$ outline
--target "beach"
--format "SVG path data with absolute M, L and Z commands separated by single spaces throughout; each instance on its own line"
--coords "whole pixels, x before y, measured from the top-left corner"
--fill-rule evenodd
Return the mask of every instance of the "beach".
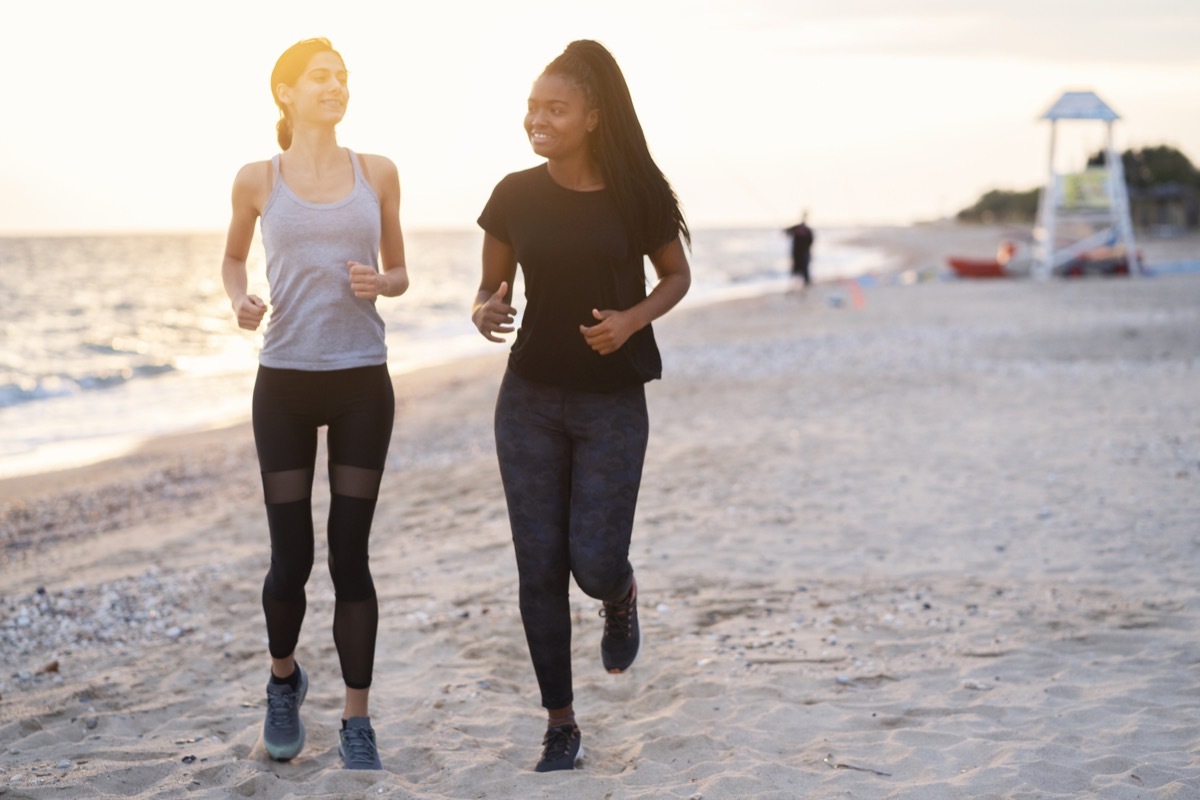
M 573 589 L 575 705 L 587 755 L 574 773 L 533 774 L 545 723 L 517 612 L 515 571 L 490 422 L 506 349 L 396 377 L 397 421 L 372 536 L 372 569 L 382 609 L 371 705 L 384 771 L 344 772 L 336 751 L 342 689 L 331 633 L 333 597 L 320 535 L 298 656 L 310 674 L 306 750 L 292 763 L 269 762 L 258 743 L 268 666 L 260 593 L 270 553 L 249 425 L 163 438 L 119 460 L 0 483 L 0 798 L 535 798 L 990 798 L 1200 798 L 1200 593 L 1195 576 L 1200 557 L 1200 274 L 1081 280 L 922 281 L 951 252 L 987 256 L 997 231 L 940 225 L 864 232 L 862 243 L 890 250 L 913 281 L 827 281 L 802 296 L 781 292 L 677 310 L 655 325 L 665 364 L 663 380 L 648 385 L 651 436 L 631 555 L 638 578 L 644 649 L 629 674 L 607 675 L 599 665 L 600 605 Z M 329 504 L 322 453 L 313 498 L 319 531 Z M 1194 257 L 1196 238 L 1146 245 Z

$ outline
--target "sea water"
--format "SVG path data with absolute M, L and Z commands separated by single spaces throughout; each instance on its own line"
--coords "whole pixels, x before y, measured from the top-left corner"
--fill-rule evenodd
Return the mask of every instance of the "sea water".
M 92 463 L 119 455 L 151 437 L 218 427 L 247 420 L 261 333 L 239 330 L 220 279 L 224 240 L 221 233 L 0 237 L 0 292 L 4 302 L 0 323 L 0 478 Z M 479 337 L 468 316 L 478 283 L 482 235 L 478 230 L 406 231 L 406 252 L 412 288 L 401 298 L 380 298 L 377 306 L 386 323 L 390 370 L 394 376 L 428 365 L 453 361 L 502 348 Z M 691 255 L 693 284 L 684 306 L 786 289 L 790 267 L 789 240 L 779 229 L 696 230 Z M 888 269 L 884 253 L 847 244 L 853 229 L 820 231 L 811 270 L 818 281 L 851 277 Z M 252 292 L 268 298 L 261 244 L 256 238 L 247 264 Z M 518 277 L 514 304 L 521 306 L 522 288 Z

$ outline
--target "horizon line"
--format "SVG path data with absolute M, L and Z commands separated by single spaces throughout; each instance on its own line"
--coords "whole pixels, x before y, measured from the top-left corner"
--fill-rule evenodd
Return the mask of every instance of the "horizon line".
M 50 228 L 0 229 L 0 238 L 8 239 L 23 238 L 70 238 L 140 236 L 199 236 L 224 235 L 224 228 L 193 228 L 164 226 L 160 227 L 126 228 L 122 227 L 94 228 Z M 890 221 L 862 221 L 832 220 L 813 227 L 821 227 L 829 229 L 854 228 L 898 228 L 933 224 L 958 222 L 952 216 L 932 219 L 919 219 L 906 222 Z M 754 223 L 730 221 L 693 224 L 688 226 L 694 231 L 773 230 L 779 226 L 775 223 Z M 422 234 L 482 232 L 476 225 L 420 224 L 405 227 L 404 233 Z M 256 229 L 256 238 L 260 235 Z

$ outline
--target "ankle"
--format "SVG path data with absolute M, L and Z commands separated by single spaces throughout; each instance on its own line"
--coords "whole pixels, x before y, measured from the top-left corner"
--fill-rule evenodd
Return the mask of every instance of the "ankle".
M 294 690 L 299 688 L 300 680 L 300 671 L 298 665 L 294 663 L 290 673 L 281 676 L 274 666 L 271 671 L 270 684 L 289 686 Z
M 566 725 L 575 725 L 576 719 L 573 711 L 567 711 L 566 713 L 550 712 L 548 716 L 548 727 L 560 727 Z
M 637 594 L 637 586 L 635 578 L 631 578 L 631 583 L 627 592 L 617 601 L 605 604 L 620 607 L 630 605 L 636 598 Z
M 271 676 L 278 682 L 288 682 L 296 678 L 298 671 L 298 663 L 294 655 L 283 658 L 271 658 Z

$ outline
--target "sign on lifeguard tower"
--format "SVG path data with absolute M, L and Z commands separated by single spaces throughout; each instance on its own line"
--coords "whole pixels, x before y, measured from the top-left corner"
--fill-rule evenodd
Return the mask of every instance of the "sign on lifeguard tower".
M 1035 249 L 1033 275 L 1043 279 L 1056 275 L 1109 274 L 1127 272 L 1133 276 L 1143 271 L 1135 246 L 1122 160 L 1114 145 L 1113 124 L 1120 116 L 1092 91 L 1071 91 L 1063 94 L 1041 117 L 1051 122 L 1048 180 L 1040 192 L 1036 227 L 1034 231 Z M 1074 172 L 1060 172 L 1056 164 L 1057 125 L 1062 121 L 1098 121 L 1105 125 L 1104 164 L 1086 167 Z

